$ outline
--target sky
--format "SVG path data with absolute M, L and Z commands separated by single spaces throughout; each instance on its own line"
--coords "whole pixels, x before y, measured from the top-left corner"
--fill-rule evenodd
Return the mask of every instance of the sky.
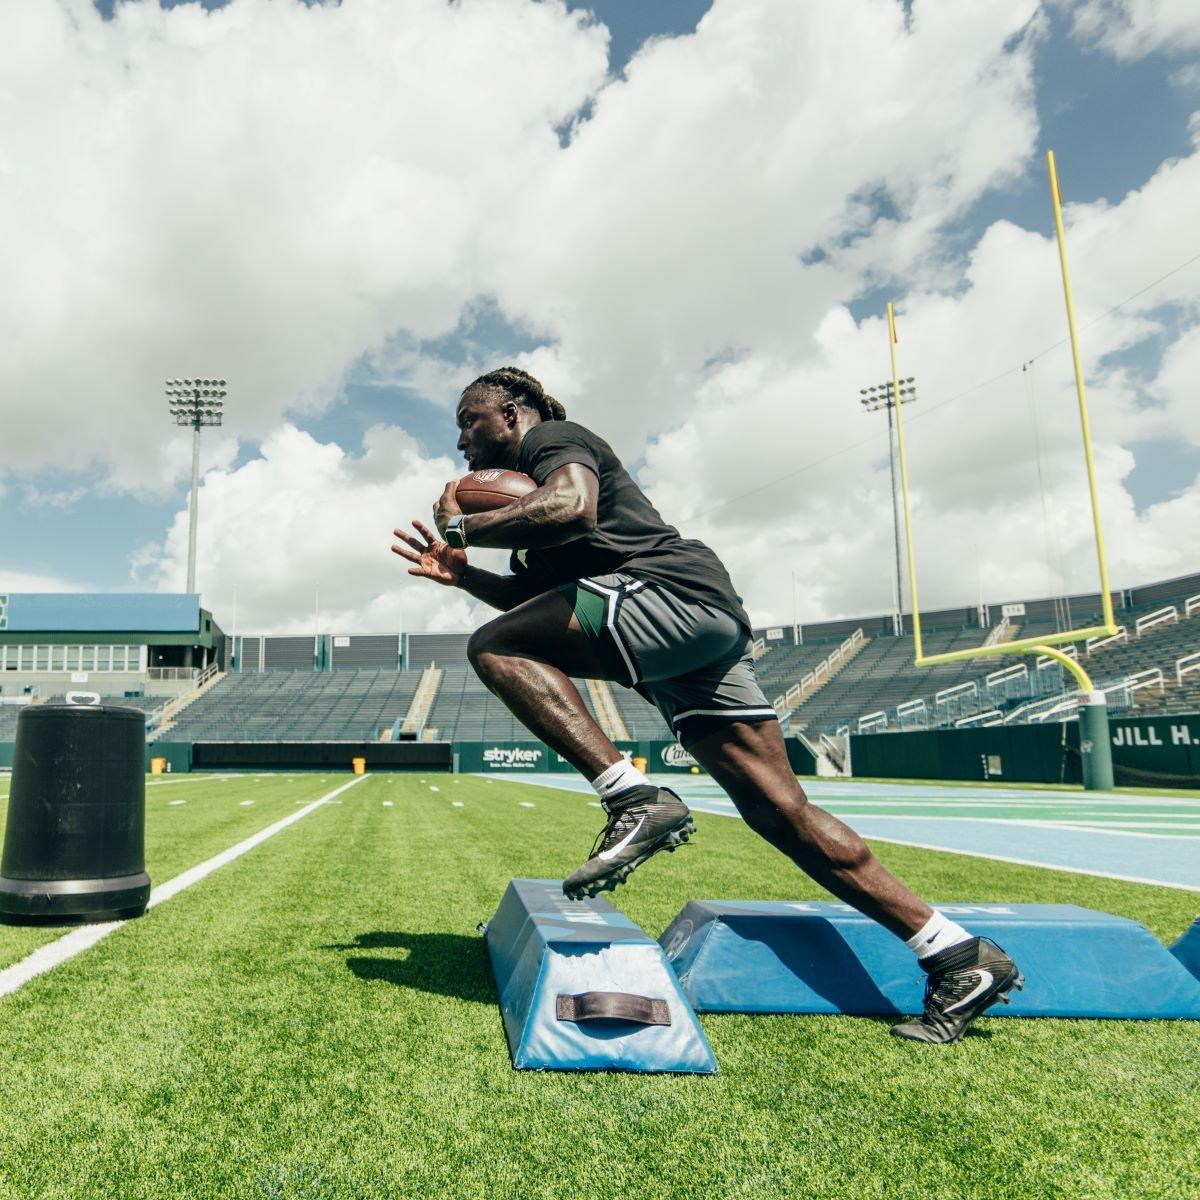
M 209 4 L 63 0 L 0 7 L 0 208 L 9 234 L 0 309 L 11 343 L 0 364 L 0 591 L 182 591 L 186 576 L 190 435 L 170 423 L 162 380 L 189 375 L 228 379 L 225 425 L 202 438 L 197 579 L 203 602 L 228 631 L 281 633 L 323 631 L 466 630 L 491 615 L 463 594 L 410 578 L 388 549 L 394 524 L 426 514 L 446 480 L 460 475 L 452 411 L 461 387 L 486 368 L 522 365 L 619 451 L 667 519 L 719 551 L 758 625 L 872 614 L 892 608 L 894 575 L 886 420 L 857 401 L 890 373 L 884 305 L 896 303 L 900 374 L 916 378 L 918 401 L 906 409 L 920 594 L 928 607 L 1093 590 L 1098 580 L 1044 154 L 1057 154 L 1112 583 L 1121 588 L 1200 569 L 1200 232 L 1200 30 L 1192 0 L 812 0 L 344 0 L 340 5 L 261 0 Z

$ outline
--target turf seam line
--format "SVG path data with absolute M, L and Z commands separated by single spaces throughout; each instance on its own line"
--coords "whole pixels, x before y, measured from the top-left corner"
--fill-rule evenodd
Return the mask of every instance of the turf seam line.
M 0 997 L 10 994 L 29 981 L 80 954 L 129 922 L 124 920 L 80 926 L 52 942 L 38 948 L 25 958 L 0 971 Z M 307 805 L 161 885 L 152 889 L 147 905 L 147 911 L 168 900 L 221 867 L 241 856 L 368 777 L 364 775 L 355 778 Z

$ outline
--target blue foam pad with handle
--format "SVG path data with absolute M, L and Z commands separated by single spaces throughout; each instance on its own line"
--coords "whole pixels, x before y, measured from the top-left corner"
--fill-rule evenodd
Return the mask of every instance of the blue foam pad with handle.
M 886 1015 L 920 1012 L 926 975 L 902 941 L 848 906 L 834 902 L 691 901 L 659 939 L 695 1011 Z M 1012 993 L 1011 1004 L 994 1006 L 989 1015 L 1113 1018 L 1200 1018 L 1200 982 L 1145 927 L 1135 921 L 1071 905 L 999 904 L 939 904 L 935 906 L 976 935 L 989 937 L 1014 957 L 1026 978 L 1025 990 Z
M 649 1072 L 715 1073 L 716 1059 L 658 943 L 604 899 L 572 901 L 563 896 L 561 880 L 513 879 L 484 933 L 500 998 L 501 1011 L 514 1067 L 525 1069 L 602 1070 Z

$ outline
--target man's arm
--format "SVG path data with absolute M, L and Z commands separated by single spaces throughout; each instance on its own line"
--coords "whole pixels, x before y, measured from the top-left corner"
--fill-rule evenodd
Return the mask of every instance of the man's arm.
M 488 512 L 468 515 L 464 522 L 467 546 L 534 549 L 561 545 L 581 537 L 595 527 L 599 494 L 599 479 L 591 469 L 579 463 L 571 463 L 555 469 L 539 488 L 506 507 Z M 444 533 L 446 521 L 460 511 L 454 499 L 452 486 L 448 486 L 437 507 L 435 518 L 439 530 Z
M 464 569 L 456 586 L 485 603 L 503 611 L 508 611 L 531 597 L 531 591 L 517 575 L 501 575 L 479 568 L 467 565 Z
M 410 575 L 427 578 L 444 586 L 458 587 L 491 606 L 507 611 L 531 597 L 535 592 L 517 575 L 503 576 L 468 565 L 466 552 L 451 547 L 419 521 L 413 521 L 420 538 L 403 529 L 394 529 L 394 534 L 403 544 L 392 544 L 392 551 L 413 564 L 408 571 Z

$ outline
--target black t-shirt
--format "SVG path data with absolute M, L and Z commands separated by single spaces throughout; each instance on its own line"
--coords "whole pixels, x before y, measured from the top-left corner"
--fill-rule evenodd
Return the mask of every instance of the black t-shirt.
M 510 568 L 529 585 L 531 595 L 586 577 L 622 571 L 648 583 L 658 584 L 684 598 L 700 601 L 732 614 L 749 629 L 751 624 L 724 566 L 713 551 L 701 541 L 682 538 L 677 529 L 666 523 L 605 441 L 586 428 L 571 421 L 545 421 L 529 430 L 522 441 L 515 469 L 532 477 L 541 486 L 555 469 L 574 463 L 585 465 L 599 477 L 597 523 L 589 533 L 557 547 L 513 551 Z

